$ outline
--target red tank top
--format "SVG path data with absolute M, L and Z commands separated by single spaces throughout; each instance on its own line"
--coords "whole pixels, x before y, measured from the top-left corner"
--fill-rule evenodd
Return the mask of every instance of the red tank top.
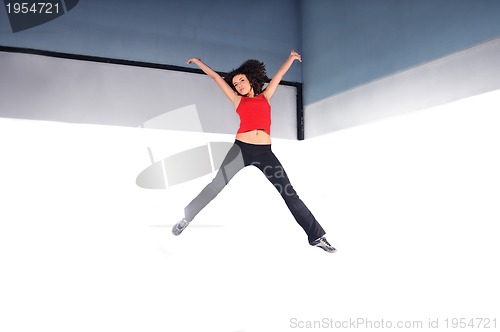
M 270 134 L 271 118 L 271 108 L 269 103 L 263 94 L 261 94 L 255 97 L 242 97 L 236 111 L 240 118 L 240 127 L 237 133 L 247 132 L 252 130 L 261 129 Z

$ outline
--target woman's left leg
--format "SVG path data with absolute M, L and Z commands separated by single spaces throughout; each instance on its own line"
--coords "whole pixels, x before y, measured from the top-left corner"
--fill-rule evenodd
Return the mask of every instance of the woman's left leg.
M 291 184 L 287 175 L 283 167 L 280 162 L 271 150 L 269 145 L 269 150 L 265 153 L 261 153 L 254 157 L 252 164 L 260 169 L 271 183 L 272 183 L 281 195 L 293 216 L 306 233 L 310 244 L 325 235 L 325 231 L 304 203 L 299 197 L 297 193 Z

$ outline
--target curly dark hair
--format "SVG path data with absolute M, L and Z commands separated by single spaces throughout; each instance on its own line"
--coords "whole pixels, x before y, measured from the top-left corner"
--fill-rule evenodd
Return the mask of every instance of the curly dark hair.
M 248 79 L 250 83 L 253 88 L 255 96 L 262 93 L 264 84 L 269 81 L 266 72 L 265 64 L 259 60 L 251 59 L 246 61 L 239 67 L 226 74 L 224 78 L 227 83 L 238 93 L 232 82 L 235 75 L 244 74 Z

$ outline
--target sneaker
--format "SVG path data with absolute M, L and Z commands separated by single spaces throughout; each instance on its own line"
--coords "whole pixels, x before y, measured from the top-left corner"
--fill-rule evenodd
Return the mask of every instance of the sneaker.
M 180 235 L 184 229 L 191 223 L 184 218 L 183 219 L 178 222 L 178 223 L 174 225 L 172 229 L 172 233 L 176 236 Z
M 321 248 L 327 252 L 331 253 L 335 253 L 336 251 L 336 249 L 332 246 L 329 243 L 326 239 L 325 237 L 320 237 L 320 238 L 316 240 L 311 243 L 311 246 L 313 246 Z

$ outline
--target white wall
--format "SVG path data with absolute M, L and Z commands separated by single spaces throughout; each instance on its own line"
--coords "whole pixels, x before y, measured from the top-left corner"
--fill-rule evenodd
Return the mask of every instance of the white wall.
M 239 119 L 232 105 L 212 80 L 206 75 L 112 64 L 73 60 L 28 54 L 0 52 L 0 117 L 21 118 L 28 119 L 138 127 L 152 119 L 180 108 L 194 104 L 198 118 L 192 121 L 189 116 L 178 118 L 174 121 L 163 121 L 159 129 L 164 129 L 231 134 L 236 133 L 239 125 Z M 271 101 L 272 109 L 272 135 L 279 138 L 297 139 L 296 120 L 296 87 L 281 85 Z

